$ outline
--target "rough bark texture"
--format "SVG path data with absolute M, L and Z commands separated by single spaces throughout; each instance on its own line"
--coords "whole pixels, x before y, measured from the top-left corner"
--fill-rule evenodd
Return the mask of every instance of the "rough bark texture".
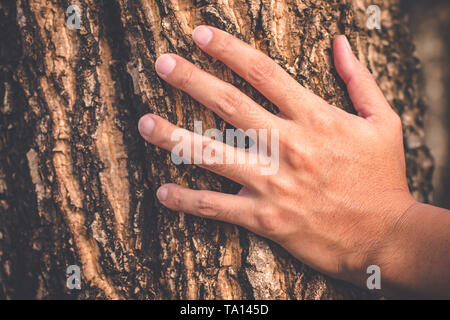
M 225 123 L 185 94 L 172 88 L 158 78 L 154 70 L 154 62 L 161 53 L 176 52 L 208 71 L 234 84 L 272 112 L 276 109 L 247 84 L 220 63 L 209 58 L 193 45 L 191 33 L 195 26 L 205 23 L 224 29 L 267 53 L 304 85 L 333 104 L 350 111 L 352 107 L 332 63 L 331 41 L 336 34 L 343 33 L 349 37 L 355 52 L 370 67 L 391 104 L 403 116 L 409 185 L 417 199 L 426 201 L 429 195 L 432 161 L 422 141 L 422 118 L 424 110 L 416 90 L 417 62 L 396 1 L 250 0 L 115 0 L 87 1 L 1 0 L 0 5 L 0 70 L 0 298 L 116 298 L 159 299 L 164 298 L 287 299 L 366 298 L 368 294 L 351 286 L 324 276 L 295 260 L 278 246 L 235 226 L 170 212 L 159 204 L 155 197 L 156 188 L 162 183 L 172 181 L 191 187 L 236 192 L 238 185 L 194 166 L 174 166 L 168 153 L 144 142 L 137 132 L 137 119 L 146 112 L 154 112 L 183 127 L 193 129 L 193 120 L 203 120 L 204 130 L 208 127 L 226 128 Z M 370 31 L 365 28 L 367 5 L 378 4 L 382 10 L 382 31 Z M 80 265 L 82 272 L 82 290 L 66 289 L 66 267 L 75 264 Z M 66 25 L 66 8 L 75 3 L 82 9 L 81 30 L 70 30 Z

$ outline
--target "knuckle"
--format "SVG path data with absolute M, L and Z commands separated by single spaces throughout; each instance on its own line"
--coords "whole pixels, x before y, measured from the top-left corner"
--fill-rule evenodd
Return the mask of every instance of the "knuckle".
M 215 106 L 215 113 L 216 111 L 220 117 L 224 118 L 230 118 L 234 116 L 238 113 L 241 108 L 243 101 L 242 93 L 237 90 L 226 90 L 221 94 L 220 94 L 216 101 Z
M 274 175 L 272 176 L 268 176 L 266 183 L 268 190 L 271 194 L 282 197 L 286 197 L 292 195 L 294 191 L 293 188 L 292 184 L 290 180 L 286 178 L 282 178 L 281 176 Z
M 193 74 L 195 69 L 193 68 L 195 67 L 191 67 L 189 68 L 188 68 L 187 72 L 183 73 L 181 77 L 178 82 L 178 86 L 180 90 L 186 91 L 189 87 L 191 83 Z
M 271 60 L 268 56 L 264 55 L 258 55 L 254 60 L 250 62 L 247 75 L 249 81 L 254 84 L 260 84 L 265 82 L 272 77 L 275 71 L 276 66 L 275 62 Z
M 226 169 L 223 162 L 224 161 L 223 156 L 217 149 L 213 148 L 212 148 L 208 150 L 203 149 L 201 163 L 197 164 L 201 167 L 209 171 L 211 171 L 220 175 L 224 175 L 226 171 Z
M 202 195 L 199 199 L 197 199 L 196 204 L 197 212 L 201 215 L 203 216 L 214 217 L 218 216 L 219 212 L 217 205 L 211 200 L 211 198 L 206 195 Z
M 310 118 L 310 122 L 311 126 L 315 128 L 318 132 L 326 133 L 327 132 L 334 131 L 336 122 L 334 121 L 334 117 L 330 114 L 327 112 L 314 112 L 314 113 Z
M 306 154 L 303 147 L 302 147 L 297 143 L 292 142 L 288 142 L 283 145 L 283 150 L 284 150 L 287 161 L 294 169 L 297 169 L 302 168 L 307 159 Z
M 216 151 L 214 147 L 214 140 L 208 137 L 202 137 L 202 152 L 206 151 L 204 150 L 208 148 L 209 148 L 213 151 Z
M 256 212 L 255 216 L 258 226 L 264 235 L 273 236 L 277 235 L 279 233 L 281 224 L 281 217 L 275 210 L 261 209 Z
M 218 165 L 222 164 L 223 160 L 223 150 L 221 150 L 221 145 L 217 144 L 215 140 L 211 139 L 204 139 L 202 142 L 202 164 L 210 170 L 216 170 L 218 169 Z
M 233 37 L 229 35 L 224 35 L 220 41 L 215 41 L 216 45 L 213 49 L 214 51 L 214 55 L 220 59 L 224 57 L 228 56 L 233 52 L 234 48 L 232 44 L 232 43 L 234 39 Z

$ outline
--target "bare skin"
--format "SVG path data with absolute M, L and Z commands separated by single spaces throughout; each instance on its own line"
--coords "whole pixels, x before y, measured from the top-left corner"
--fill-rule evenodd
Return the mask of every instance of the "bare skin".
M 407 185 L 401 120 L 389 105 L 371 74 L 355 57 L 346 38 L 339 35 L 334 42 L 334 63 L 345 84 L 359 116 L 350 114 L 331 105 L 303 87 L 266 55 L 221 30 L 207 26 L 200 26 L 194 31 L 193 38 L 197 45 L 208 54 L 224 63 L 250 83 L 281 110 L 282 115 L 275 115 L 267 111 L 231 85 L 201 70 L 186 60 L 174 54 L 163 55 L 156 61 L 156 69 L 160 77 L 175 87 L 184 91 L 234 126 L 245 130 L 249 128 L 279 129 L 279 170 L 274 175 L 261 175 L 258 164 L 230 164 L 218 165 L 200 164 L 206 169 L 213 171 L 244 185 L 238 195 L 225 194 L 204 190 L 193 190 L 174 184 L 162 185 L 156 193 L 162 204 L 173 210 L 186 212 L 198 216 L 237 224 L 280 244 L 299 260 L 331 276 L 348 281 L 366 288 L 367 268 L 371 264 L 381 267 L 382 293 L 388 296 L 450 298 L 450 211 L 419 203 L 411 196 Z M 171 151 L 176 143 L 169 138 L 177 127 L 154 114 L 147 114 L 139 121 L 139 130 L 146 141 Z

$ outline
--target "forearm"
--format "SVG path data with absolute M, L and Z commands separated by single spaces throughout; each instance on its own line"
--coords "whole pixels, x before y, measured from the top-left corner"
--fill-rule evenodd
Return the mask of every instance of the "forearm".
M 408 209 L 399 221 L 395 228 L 391 238 L 385 243 L 379 262 L 381 270 L 382 292 L 387 296 L 410 298 L 450 298 L 450 211 L 420 203 L 416 203 Z

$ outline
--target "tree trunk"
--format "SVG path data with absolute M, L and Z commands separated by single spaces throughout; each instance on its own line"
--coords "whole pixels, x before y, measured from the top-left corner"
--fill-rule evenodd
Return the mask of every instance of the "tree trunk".
M 339 33 L 347 34 L 358 57 L 369 66 L 392 106 L 401 114 L 404 125 L 408 177 L 411 190 L 417 199 L 427 202 L 431 188 L 432 159 L 423 143 L 422 120 L 424 109 L 417 90 L 417 64 L 408 32 L 395 0 L 364 1 L 360 0 L 228 0 L 88 0 L 84 1 L 0 0 L 0 69 L 0 299 L 26 298 L 231 299 L 288 299 L 367 298 L 371 296 L 364 291 L 322 275 L 297 261 L 277 245 L 235 226 L 167 211 L 155 198 L 155 191 L 162 183 L 175 182 L 191 187 L 236 193 L 240 186 L 221 177 L 194 166 L 174 166 L 169 153 L 144 142 L 137 130 L 137 122 L 140 116 L 148 112 L 156 113 L 178 125 L 192 130 L 194 120 L 203 120 L 203 130 L 213 126 L 224 130 L 227 124 L 185 94 L 169 86 L 155 74 L 154 65 L 156 58 L 166 52 L 178 53 L 202 68 L 237 86 L 267 109 L 275 113 L 277 109 L 240 78 L 196 48 L 191 37 L 192 29 L 199 24 L 209 24 L 230 32 L 271 56 L 302 84 L 334 105 L 352 112 L 353 108 L 332 63 L 331 39 Z M 367 30 L 366 25 L 366 7 L 373 3 L 382 8 L 382 30 Z M 81 290 L 66 287 L 68 265 L 78 265 L 81 269 Z M 66 23 L 69 5 L 78 5 L 81 10 L 80 30 L 71 30 Z

